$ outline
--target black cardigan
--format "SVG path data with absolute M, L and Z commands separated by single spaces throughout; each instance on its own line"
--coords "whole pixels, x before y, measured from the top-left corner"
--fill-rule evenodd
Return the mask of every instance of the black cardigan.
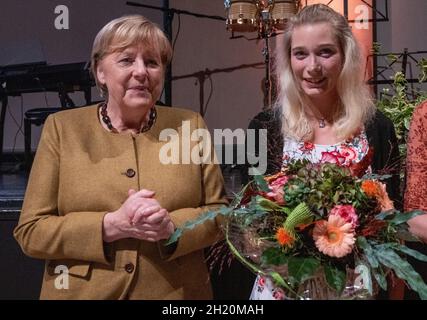
M 371 165 L 374 173 L 383 174 L 390 174 L 393 176 L 386 180 L 387 191 L 390 197 L 394 201 L 396 209 L 401 209 L 402 205 L 400 187 L 400 159 L 397 140 L 393 124 L 386 116 L 379 111 L 377 111 L 373 119 L 365 124 L 369 146 L 374 149 L 374 153 Z M 267 174 L 271 174 L 277 172 L 281 169 L 284 139 L 281 130 L 281 125 L 280 116 L 274 111 L 268 110 L 260 113 L 250 122 L 249 129 L 267 129 Z M 243 169 L 242 175 L 245 182 L 248 182 L 248 170 L 249 164 L 247 163 Z M 258 134 L 255 134 L 255 155 L 259 156 L 259 145 Z

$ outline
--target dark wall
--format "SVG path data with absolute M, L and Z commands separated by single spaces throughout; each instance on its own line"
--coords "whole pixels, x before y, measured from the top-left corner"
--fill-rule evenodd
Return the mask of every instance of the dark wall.
M 44 263 L 43 261 L 29 258 L 23 254 L 21 249 L 13 237 L 13 230 L 17 223 L 17 218 L 10 217 L 6 218 L 0 216 L 0 300 L 9 299 L 38 299 L 41 285 Z
M 21 249 L 16 241 L 13 237 L 13 230 L 17 224 L 17 219 L 13 218 L 0 218 L 0 300 L 19 299 L 38 299 L 42 281 L 44 261 L 30 258 L 24 255 Z M 211 273 L 211 281 L 215 300 L 247 300 L 250 294 L 255 276 L 238 262 L 235 259 L 230 262 L 225 260 L 223 265 L 216 264 Z M 209 255 L 208 249 L 206 254 Z

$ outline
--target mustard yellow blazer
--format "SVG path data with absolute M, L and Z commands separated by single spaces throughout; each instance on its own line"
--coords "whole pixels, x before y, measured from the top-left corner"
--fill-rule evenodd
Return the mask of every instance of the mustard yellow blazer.
M 222 176 L 218 165 L 210 163 L 198 164 L 191 160 L 189 164 L 177 163 L 162 164 L 158 157 L 162 150 L 164 156 L 171 141 L 179 142 L 184 132 L 206 127 L 200 115 L 191 111 L 175 108 L 157 107 L 158 119 L 150 131 L 134 136 L 129 133 L 114 134 L 105 130 L 99 121 L 97 105 L 60 112 L 50 116 L 46 121 L 31 172 L 20 219 L 13 234 L 26 255 L 46 260 L 40 299 L 212 299 L 212 294 L 203 249 L 216 241 L 220 233 L 217 221 L 212 221 L 185 233 L 176 247 L 165 247 L 162 242 L 155 243 L 128 238 L 105 244 L 102 238 L 102 222 L 105 214 L 118 209 L 125 200 L 129 189 L 150 189 L 156 192 L 155 198 L 169 211 L 172 219 L 177 226 L 195 218 L 210 207 L 226 204 Z M 183 146 L 201 157 L 204 151 L 202 142 L 193 139 Z M 160 132 L 166 127 L 177 140 L 161 138 Z M 64 271 L 56 266 L 65 266 L 68 271 L 68 282 L 64 282 Z M 186 154 L 181 152 L 180 157 Z

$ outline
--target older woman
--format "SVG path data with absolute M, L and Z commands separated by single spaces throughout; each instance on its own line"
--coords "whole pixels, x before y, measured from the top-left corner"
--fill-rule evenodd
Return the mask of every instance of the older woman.
M 376 111 L 368 88 L 363 81 L 363 66 L 360 50 L 345 17 L 325 5 L 315 4 L 304 8 L 294 17 L 290 19 L 289 24 L 276 50 L 277 75 L 279 83 L 279 95 L 275 110 L 258 114 L 248 127 L 256 129 L 268 129 L 267 141 L 268 145 L 268 174 L 277 171 L 291 159 L 306 159 L 312 162 L 334 162 L 346 165 L 368 162 L 373 151 L 373 157 L 369 171 L 392 173 L 392 178 L 387 181 L 387 189 L 392 199 L 398 200 L 399 190 L 399 157 L 397 143 L 393 125 L 384 115 Z M 256 281 L 251 295 L 251 299 L 284 299 L 283 293 L 272 285 L 271 281 L 258 277 Z
M 217 222 L 208 222 L 181 237 L 177 245 L 166 246 L 165 241 L 177 227 L 199 215 L 210 207 L 226 203 L 223 190 L 223 181 L 219 167 L 211 161 L 213 149 L 201 134 L 188 136 L 196 130 L 207 131 L 201 116 L 188 110 L 155 106 L 162 90 L 165 70 L 172 56 L 170 43 L 159 28 L 141 15 L 119 17 L 105 25 L 95 38 L 92 53 L 92 67 L 96 82 L 106 99 L 102 104 L 58 113 L 47 119 L 32 169 L 19 223 L 14 232 L 15 237 L 26 254 L 34 258 L 47 259 L 41 294 L 41 299 L 211 299 L 207 268 L 204 261 L 203 248 L 213 243 L 218 235 Z M 190 157 L 185 152 L 191 152 L 191 161 L 183 161 Z M 180 145 L 189 147 L 181 153 Z

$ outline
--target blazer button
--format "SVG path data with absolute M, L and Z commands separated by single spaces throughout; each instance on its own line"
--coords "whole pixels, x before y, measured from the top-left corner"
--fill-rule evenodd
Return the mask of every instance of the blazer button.
M 128 273 L 132 273 L 134 270 L 134 264 L 130 263 L 129 263 L 125 265 L 125 271 Z
M 126 173 L 125 173 L 127 177 L 131 178 L 135 176 L 136 173 L 135 170 L 131 169 L 127 169 Z

